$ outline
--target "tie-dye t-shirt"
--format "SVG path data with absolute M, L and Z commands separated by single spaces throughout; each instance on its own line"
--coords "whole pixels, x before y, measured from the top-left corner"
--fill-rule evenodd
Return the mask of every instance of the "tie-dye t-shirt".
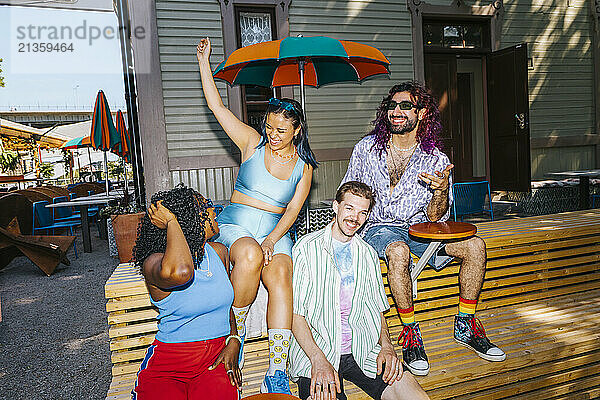
M 351 241 L 344 243 L 336 240 L 332 238 L 332 242 L 335 264 L 340 275 L 340 296 L 341 328 L 342 333 L 341 342 L 341 354 L 351 354 L 352 332 L 348 320 L 352 306 L 352 301 L 354 292 L 355 282 L 352 263 L 351 245 Z

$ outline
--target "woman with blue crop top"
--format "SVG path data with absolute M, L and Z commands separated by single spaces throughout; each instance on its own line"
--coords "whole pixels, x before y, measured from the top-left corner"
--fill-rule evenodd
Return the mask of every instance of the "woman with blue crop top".
M 152 198 L 152 203 L 141 222 L 134 251 L 134 261 L 141 270 L 153 304 L 158 308 L 158 332 L 141 365 L 132 394 L 132 399 L 148 400 L 169 399 L 190 399 L 237 400 L 242 378 L 238 363 L 240 341 L 231 307 L 233 300 L 233 291 L 226 266 L 228 262 L 227 249 L 220 243 L 206 243 L 206 238 L 218 233 L 218 227 L 214 220 L 214 211 L 209 202 L 193 189 L 178 186 L 172 190 L 155 194 Z
M 211 50 L 210 40 L 206 38 L 201 40 L 197 48 L 197 53 L 204 95 L 209 107 L 226 133 L 241 151 L 241 164 L 230 203 L 218 217 L 220 233 L 215 240 L 229 247 L 230 261 L 232 265 L 231 279 L 235 293 L 233 308 L 240 337 L 245 338 L 245 319 L 249 308 L 255 299 L 261 278 L 268 292 L 267 321 L 269 337 L 269 368 L 261 386 L 261 392 L 290 394 L 286 368 L 292 320 L 292 266 L 291 251 L 292 243 L 288 231 L 296 219 L 309 193 L 313 170 L 317 165 L 308 143 L 306 124 L 303 111 L 298 103 L 291 99 L 271 99 L 262 122 L 261 133 L 242 122 L 223 104 L 213 78 L 209 61 Z

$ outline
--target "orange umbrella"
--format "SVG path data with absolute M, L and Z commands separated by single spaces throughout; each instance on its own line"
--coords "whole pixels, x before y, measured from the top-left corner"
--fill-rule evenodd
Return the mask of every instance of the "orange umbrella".
M 271 87 L 294 85 L 301 85 L 301 102 L 304 109 L 304 85 L 317 87 L 338 82 L 361 82 L 370 77 L 389 74 L 389 60 L 375 47 L 355 42 L 339 40 L 323 36 L 311 37 L 300 36 L 259 43 L 238 49 L 217 67 L 213 77 L 226 81 L 230 84 L 250 84 Z
M 118 110 L 116 117 L 116 129 L 119 135 L 120 139 L 119 141 L 112 149 L 113 152 L 123 158 L 128 162 L 130 162 L 131 150 L 131 142 L 130 135 L 127 129 L 122 111 Z
M 116 129 L 119 134 L 120 138 L 119 143 L 113 148 L 113 152 L 121 157 L 123 161 L 123 168 L 125 177 L 124 182 L 125 192 L 128 193 L 128 188 L 127 167 L 126 162 L 131 162 L 131 155 L 130 151 L 131 145 L 130 135 L 127 129 L 122 111 L 118 110 L 116 117 Z
M 106 154 L 106 151 L 110 150 L 119 142 L 120 138 L 114 125 L 109 107 L 108 102 L 102 90 L 100 90 L 97 95 L 92 120 L 90 136 L 90 141 L 93 148 L 104 151 L 104 161 L 106 193 L 108 194 L 109 190 L 108 167 L 108 162 Z

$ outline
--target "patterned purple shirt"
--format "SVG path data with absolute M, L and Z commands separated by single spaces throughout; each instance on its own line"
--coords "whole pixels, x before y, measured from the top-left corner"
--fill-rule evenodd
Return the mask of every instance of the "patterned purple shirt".
M 417 177 L 420 172 L 432 174 L 436 171 L 443 171 L 450 162 L 447 156 L 436 147 L 431 155 L 423 151 L 417 146 L 404 173 L 391 194 L 390 191 L 390 181 L 387 166 L 387 153 L 383 152 L 380 158 L 377 149 L 372 149 L 374 141 L 374 136 L 366 136 L 354 147 L 347 171 L 341 183 L 353 180 L 364 182 L 372 188 L 375 193 L 376 203 L 370 214 L 365 230 L 374 225 L 393 225 L 407 228 L 413 224 L 430 221 L 425 211 L 433 195 L 433 191 Z M 449 217 L 451 204 L 453 200 L 452 191 L 449 191 L 449 204 L 448 211 L 439 221 L 446 221 Z M 449 183 L 452 185 L 452 175 Z

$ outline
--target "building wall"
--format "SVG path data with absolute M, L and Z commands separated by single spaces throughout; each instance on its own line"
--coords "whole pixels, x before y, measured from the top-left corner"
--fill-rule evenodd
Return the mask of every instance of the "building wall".
M 333 197 L 341 179 L 345 173 L 351 148 L 369 129 L 369 123 L 374 117 L 376 107 L 393 83 L 413 78 L 410 17 L 404 3 L 395 0 L 318 2 L 310 0 L 293 0 L 290 9 L 290 35 L 302 34 L 308 36 L 322 35 L 374 45 L 391 60 L 391 76 L 372 79 L 360 85 L 348 83 L 319 88 L 306 88 L 307 115 L 311 145 L 320 161 L 320 167 L 315 171 L 309 201 L 313 205 L 318 205 L 321 200 Z M 223 37 L 219 4 L 216 0 L 174 1 L 170 0 L 157 0 L 156 5 L 167 139 L 172 185 L 183 182 L 216 200 L 226 200 L 230 196 L 238 167 L 232 167 L 230 159 L 234 148 L 207 107 L 202 93 L 195 51 L 196 45 L 201 38 L 207 36 L 211 37 L 213 69 L 223 58 Z M 223 155 L 223 166 L 216 162 L 208 168 L 190 167 L 189 157 L 201 157 Z M 224 83 L 216 83 L 225 102 L 227 97 Z M 299 100 L 299 93 L 296 89 L 294 97 Z
M 229 154 L 232 145 L 207 106 L 202 92 L 196 54 L 196 47 L 201 38 L 207 37 L 211 39 L 213 70 L 224 57 L 220 8 L 216 0 L 173 1 L 169 0 L 156 0 L 159 45 L 168 151 L 170 163 L 176 163 L 175 159 L 183 157 L 200 157 L 206 155 Z M 224 83 L 218 82 L 217 86 L 225 104 L 227 104 L 226 87 Z
M 413 56 L 410 15 L 405 2 L 396 0 L 341 0 L 335 1 L 293 0 L 289 10 L 290 35 L 322 35 L 374 45 L 390 59 L 391 79 L 375 78 L 360 85 L 348 83 L 318 88 L 307 88 L 306 104 L 311 145 L 317 154 L 321 166 L 315 172 L 309 200 L 312 206 L 332 197 L 345 171 L 352 146 L 368 131 L 378 103 L 393 84 L 413 77 Z M 194 47 L 202 37 L 210 36 L 213 47 L 213 69 L 223 58 L 223 34 L 218 0 L 156 0 L 159 46 L 169 162 L 172 184 L 184 182 L 216 200 L 226 200 L 230 196 L 237 171 L 232 162 L 234 147 L 208 109 L 202 94 Z M 532 138 L 575 136 L 594 134 L 593 97 L 593 63 L 591 51 L 590 15 L 585 0 L 516 0 L 504 2 L 501 48 L 527 41 L 534 66 L 529 72 L 530 123 Z M 545 172 L 578 168 L 592 168 L 597 164 L 595 146 L 549 147 L 532 147 L 532 175 L 534 179 L 543 179 Z M 223 100 L 227 104 L 226 85 L 217 82 Z M 449 0 L 429 0 L 429 4 L 450 5 Z M 467 5 L 489 5 L 488 1 L 467 1 Z M 295 89 L 295 98 L 299 99 L 299 91 Z
M 519 0 L 506 2 L 501 41 L 501 47 L 506 47 L 527 41 L 529 55 L 533 60 L 533 69 L 529 70 L 528 78 L 530 110 L 530 133 L 532 138 L 594 134 L 593 74 L 593 61 L 589 6 L 586 0 Z M 553 147 L 532 149 L 532 179 L 544 179 L 545 172 L 593 168 L 596 164 L 593 148 L 589 146 Z

